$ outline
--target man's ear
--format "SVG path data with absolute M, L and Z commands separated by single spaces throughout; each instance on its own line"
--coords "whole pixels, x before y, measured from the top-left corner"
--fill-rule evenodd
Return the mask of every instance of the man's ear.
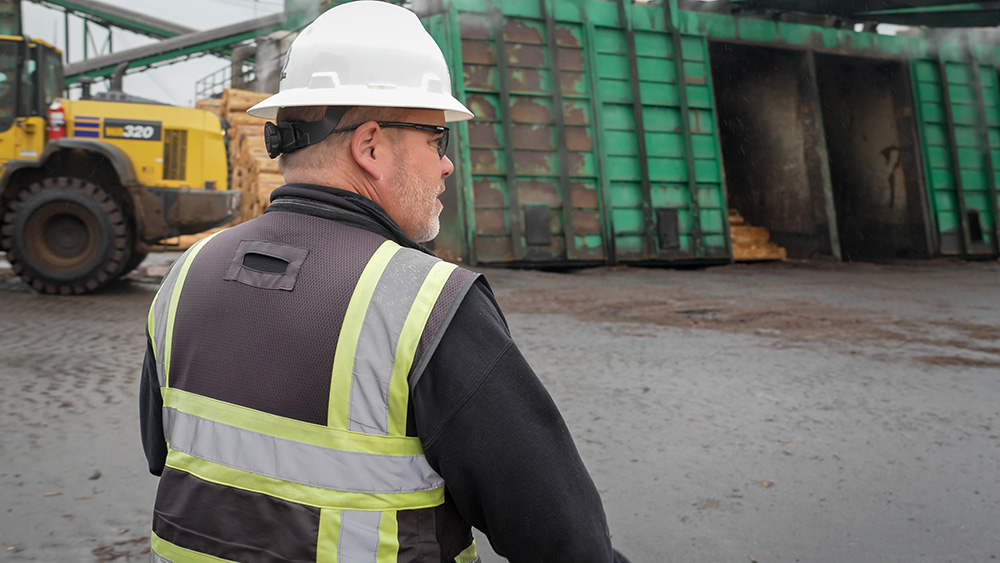
M 385 134 L 375 121 L 368 121 L 360 126 L 353 132 L 350 142 L 350 152 L 356 163 L 376 181 L 381 180 L 386 172 L 386 168 L 388 165 L 386 139 Z

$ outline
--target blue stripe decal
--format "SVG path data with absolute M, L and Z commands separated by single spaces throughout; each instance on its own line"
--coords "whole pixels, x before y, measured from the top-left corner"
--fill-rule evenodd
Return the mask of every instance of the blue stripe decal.
M 74 119 L 91 120 L 95 120 L 99 121 L 100 117 L 80 116 L 74 116 Z
M 74 131 L 74 137 L 83 137 L 96 138 L 100 137 L 99 131 Z
M 100 128 L 100 124 L 95 122 L 80 122 L 78 121 L 74 123 L 74 127 L 89 128 Z

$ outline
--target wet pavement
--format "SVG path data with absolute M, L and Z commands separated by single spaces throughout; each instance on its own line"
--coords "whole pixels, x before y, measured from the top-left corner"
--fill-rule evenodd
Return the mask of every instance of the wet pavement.
M 518 343 L 560 407 L 604 500 L 615 546 L 635 562 L 843 562 L 989 562 L 1000 556 L 1000 263 L 936 260 L 887 264 L 768 263 L 689 270 L 602 268 L 563 273 L 485 269 Z M 144 318 L 159 276 L 176 253 L 153 254 L 128 280 L 94 296 L 56 297 L 35 294 L 0 265 L 0 560 L 58 562 L 145 560 L 155 478 L 148 475 L 139 442 L 136 398 L 144 341 Z M 480 538 L 485 563 L 500 562 Z

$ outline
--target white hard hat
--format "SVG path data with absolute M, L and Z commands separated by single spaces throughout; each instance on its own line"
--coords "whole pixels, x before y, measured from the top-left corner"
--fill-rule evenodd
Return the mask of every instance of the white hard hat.
M 406 107 L 444 110 L 446 122 L 472 119 L 473 113 L 451 95 L 451 85 L 448 68 L 442 52 L 412 11 L 383 1 L 364 0 L 342 4 L 325 12 L 304 29 L 290 47 L 282 71 L 279 92 L 249 109 L 250 115 L 267 119 L 275 119 L 278 108 L 306 106 L 351 106 Z

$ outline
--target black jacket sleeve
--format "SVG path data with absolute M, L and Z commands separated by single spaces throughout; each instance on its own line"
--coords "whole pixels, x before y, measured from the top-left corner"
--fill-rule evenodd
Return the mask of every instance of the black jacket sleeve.
M 147 331 L 147 345 L 141 373 L 139 395 L 140 429 L 142 442 L 150 473 L 160 476 L 165 465 L 167 450 L 166 442 L 164 436 L 162 415 L 163 407 L 152 344 Z
M 608 563 L 625 560 L 612 550 L 602 502 L 557 407 L 512 340 L 503 317 L 488 288 L 477 281 L 458 309 L 413 393 L 414 416 L 427 459 L 444 479 L 449 495 L 466 521 L 487 535 L 494 550 L 513 563 L 530 562 Z

